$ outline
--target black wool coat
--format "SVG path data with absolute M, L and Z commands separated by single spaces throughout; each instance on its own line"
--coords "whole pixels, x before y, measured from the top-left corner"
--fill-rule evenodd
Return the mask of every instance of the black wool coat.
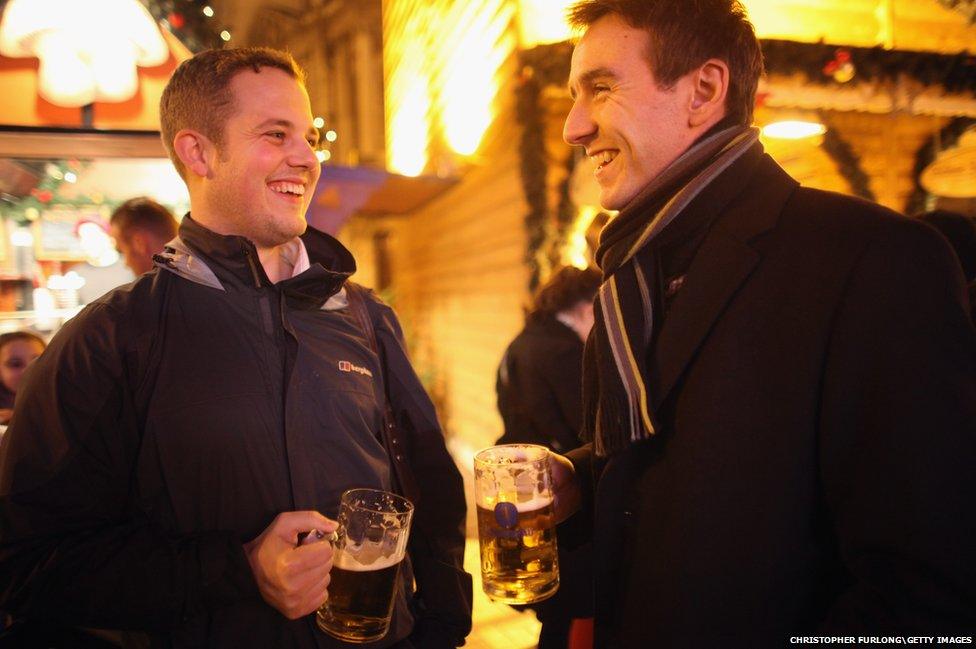
M 597 646 L 602 648 L 781 647 L 798 635 L 973 635 L 976 624 L 976 335 L 969 318 L 963 278 L 947 244 L 927 227 L 855 198 L 802 188 L 766 155 L 750 166 L 748 156 L 725 171 L 740 176 L 732 198 L 703 241 L 652 350 L 647 380 L 659 424 L 657 436 L 604 460 L 595 459 L 589 446 L 570 453 L 580 476 L 594 479 L 583 514 L 593 516 Z M 699 199 L 686 209 L 704 209 Z

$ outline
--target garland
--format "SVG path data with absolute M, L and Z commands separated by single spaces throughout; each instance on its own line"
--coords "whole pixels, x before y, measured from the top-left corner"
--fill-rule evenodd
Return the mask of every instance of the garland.
M 930 208 L 928 204 L 931 196 L 920 183 L 921 174 L 936 158 L 940 152 L 955 146 L 964 132 L 976 125 L 976 119 L 965 117 L 960 117 L 954 119 L 937 134 L 932 136 L 917 151 L 913 176 L 915 181 L 915 187 L 906 204 L 905 213 L 910 215 L 925 211 Z
M 544 142 L 545 118 L 540 99 L 542 89 L 548 86 L 564 84 L 568 76 L 572 47 L 570 43 L 564 42 L 550 45 L 543 45 L 520 53 L 521 74 L 516 90 L 516 117 L 522 129 L 519 150 L 521 179 L 524 193 L 529 209 L 523 220 L 527 236 L 527 246 L 525 261 L 530 271 L 529 290 L 534 291 L 543 276 L 551 267 L 550 256 L 552 246 L 547 244 L 549 232 L 553 229 L 549 222 L 549 208 L 547 198 L 546 178 L 548 167 Z M 562 204 L 559 211 L 563 212 Z M 567 207 L 566 212 L 572 211 Z
M 60 207 L 79 208 L 89 208 L 94 207 L 109 211 L 118 205 L 118 201 L 110 200 L 99 192 L 83 193 L 77 190 L 77 181 L 87 168 L 90 163 L 76 160 L 48 162 L 44 165 L 43 174 L 36 185 L 29 194 L 15 201 L 10 201 L 4 206 L 3 217 L 19 225 L 25 225 L 37 219 L 41 213 L 47 210 Z
M 860 159 L 855 153 L 847 141 L 843 139 L 836 129 L 830 127 L 825 113 L 821 112 L 819 115 L 821 122 L 828 126 L 823 138 L 821 147 L 836 164 L 839 172 L 847 181 L 853 194 L 870 201 L 876 202 L 876 196 L 870 188 L 870 179 L 861 166 Z
M 566 243 L 577 216 L 577 209 L 570 194 L 570 188 L 575 168 L 580 158 L 578 151 L 575 147 L 566 158 L 564 165 L 565 177 L 559 187 L 559 200 L 556 214 L 555 235 L 550 243 L 549 254 L 550 262 L 553 267 L 562 264 L 562 250 Z
M 956 10 L 966 16 L 971 24 L 976 23 L 976 1 L 972 0 L 938 0 L 940 4 L 950 9 Z
M 146 6 L 152 16 L 159 22 L 164 24 L 189 49 L 193 52 L 222 47 L 223 43 L 218 34 L 217 24 L 213 19 L 203 14 L 203 3 L 192 0 L 141 0 Z
M 976 57 L 966 52 L 953 55 L 897 50 L 887 50 L 881 47 L 867 48 L 839 47 L 822 43 L 804 43 L 771 39 L 761 41 L 767 74 L 790 76 L 801 73 L 809 83 L 841 86 L 856 80 L 867 83 L 879 82 L 896 82 L 902 75 L 926 86 L 941 85 L 947 93 L 963 93 L 976 94 Z

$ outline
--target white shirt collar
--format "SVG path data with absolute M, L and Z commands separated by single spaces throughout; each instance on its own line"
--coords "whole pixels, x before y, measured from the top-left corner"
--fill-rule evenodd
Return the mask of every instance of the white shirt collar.
M 284 261 L 292 267 L 292 271 L 291 278 L 299 275 L 310 268 L 310 262 L 307 251 L 303 241 L 298 237 L 295 238 L 281 246 L 281 254 Z

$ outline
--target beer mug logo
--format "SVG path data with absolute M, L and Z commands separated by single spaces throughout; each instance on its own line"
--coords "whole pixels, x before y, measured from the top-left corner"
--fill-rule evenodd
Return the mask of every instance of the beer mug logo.
M 518 524 L 518 510 L 515 504 L 508 502 L 498 502 L 494 509 L 494 514 L 496 521 L 501 528 L 511 530 L 516 528 Z

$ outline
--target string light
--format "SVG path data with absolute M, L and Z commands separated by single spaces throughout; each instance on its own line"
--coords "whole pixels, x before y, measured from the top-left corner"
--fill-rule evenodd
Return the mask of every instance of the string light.
M 228 30 L 224 30 L 220 32 L 220 37 L 223 41 L 228 42 L 231 40 L 231 34 Z
M 335 142 L 337 138 L 337 133 L 333 130 L 328 130 L 325 135 L 325 139 L 329 142 Z
M 202 12 L 206 17 L 211 18 L 214 16 L 214 12 L 213 8 L 208 5 L 203 7 Z
M 313 119 L 313 124 L 315 128 L 320 129 L 325 126 L 325 119 L 319 116 Z

